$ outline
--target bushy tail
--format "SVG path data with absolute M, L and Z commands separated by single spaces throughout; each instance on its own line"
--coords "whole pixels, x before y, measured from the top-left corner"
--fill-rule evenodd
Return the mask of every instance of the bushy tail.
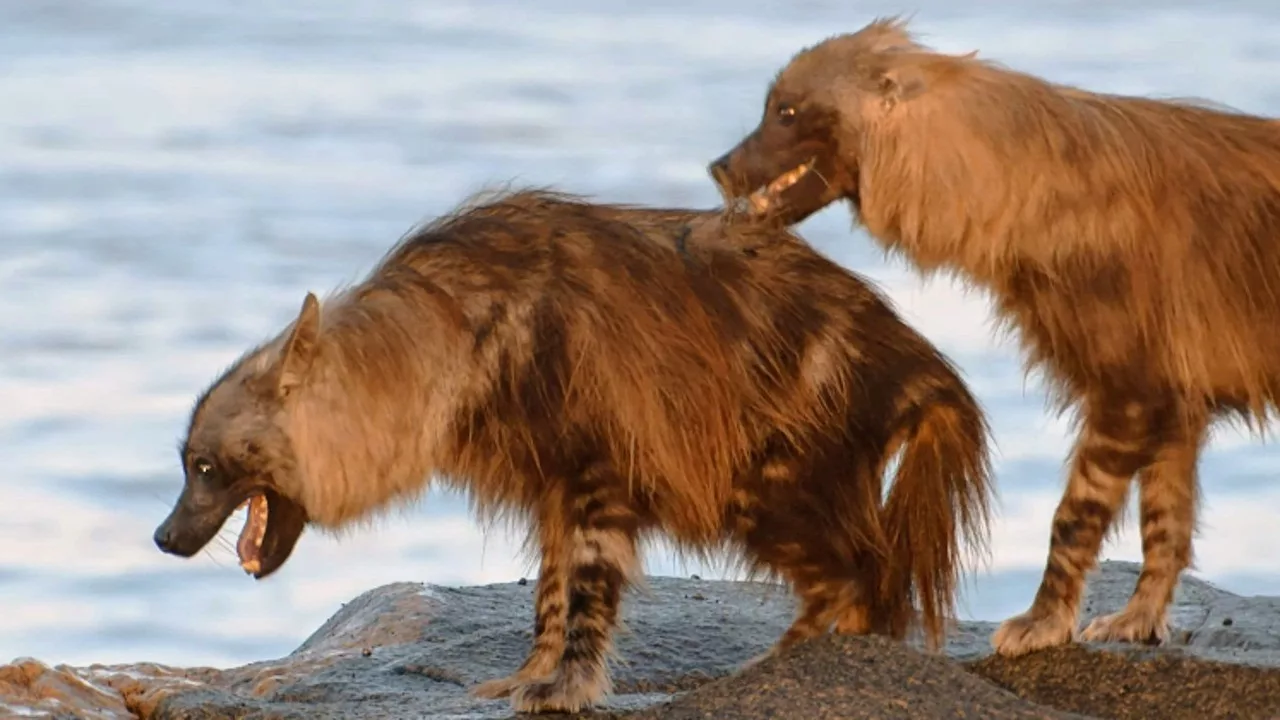
M 922 393 L 906 409 L 900 433 L 902 456 L 881 516 L 889 545 L 889 564 L 882 582 L 879 623 L 887 626 L 894 636 L 902 637 L 915 613 L 910 603 L 914 600 L 929 648 L 936 649 L 944 645 L 947 620 L 953 617 L 960 576 L 965 569 L 962 540 L 972 553 L 985 555 L 988 549 L 991 506 L 995 498 L 989 455 L 989 427 L 976 399 L 963 387 L 954 383 Z

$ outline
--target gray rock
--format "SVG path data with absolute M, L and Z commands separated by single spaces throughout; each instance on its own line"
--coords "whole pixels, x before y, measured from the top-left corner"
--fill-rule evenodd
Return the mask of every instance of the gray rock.
M 454 589 L 402 582 L 371 590 L 352 600 L 288 656 L 228 670 L 168 667 L 150 664 L 53 668 L 28 658 L 0 668 L 0 716 L 108 718 L 433 718 L 465 720 L 512 717 L 507 702 L 472 699 L 467 688 L 483 680 L 508 674 L 520 664 L 531 640 L 533 581 Z M 733 673 L 740 664 L 770 647 L 792 619 L 793 601 L 785 588 L 777 585 L 651 577 L 647 586 L 628 595 L 623 614 L 625 629 L 615 636 L 622 660 L 614 669 L 617 692 L 599 714 L 614 715 L 659 705 L 684 690 Z M 793 693 L 859 709 L 829 716 L 868 717 L 870 697 L 886 703 L 878 716 L 898 717 L 903 707 L 919 713 L 923 706 L 903 693 L 932 693 L 938 697 L 930 712 L 984 712 L 993 717 L 1066 717 L 1022 700 L 965 671 L 959 663 L 921 655 L 910 648 L 877 639 L 843 638 L 826 640 L 712 685 L 736 698 L 733 682 Z M 1280 598 L 1243 598 L 1187 576 L 1177 592 L 1172 618 L 1176 629 L 1171 645 L 1179 652 L 1207 659 L 1280 668 Z M 1123 607 L 1137 579 L 1138 565 L 1111 561 L 1092 576 L 1082 620 Z M 994 623 L 961 622 L 945 649 L 951 660 L 969 661 L 988 656 Z M 819 687 L 803 688 L 814 667 L 838 668 L 871 663 L 882 657 L 878 670 L 827 674 Z M 784 695 L 771 701 L 787 705 Z
M 1170 609 L 1171 637 L 1161 648 L 1165 651 L 1176 649 L 1202 659 L 1267 667 L 1280 667 L 1280 598 L 1238 596 L 1202 580 L 1185 575 L 1175 592 L 1174 602 Z M 1094 617 L 1122 609 L 1135 586 L 1140 572 L 1140 564 L 1128 562 L 1109 561 L 1091 575 L 1082 614 L 1082 626 Z M 1099 643 L 1096 647 L 1108 647 Z

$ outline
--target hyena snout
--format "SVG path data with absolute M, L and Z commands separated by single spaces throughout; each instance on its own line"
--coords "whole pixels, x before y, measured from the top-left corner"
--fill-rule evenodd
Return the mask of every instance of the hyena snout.
M 184 557 L 188 557 L 198 552 L 198 548 L 191 550 L 192 544 L 170 520 L 167 519 L 158 526 L 153 535 L 153 539 L 157 547 L 163 552 Z
M 219 530 L 224 518 L 213 513 L 205 514 L 192 514 L 179 504 L 156 529 L 153 535 L 153 539 L 157 547 L 164 553 L 186 558 L 193 556 L 205 547 Z
M 743 162 L 744 154 L 742 144 L 738 144 L 708 164 L 707 171 L 718 190 L 727 203 L 749 194 L 754 189 L 753 182 L 759 173 L 748 172 Z
M 714 160 L 707 167 L 708 173 L 717 186 L 723 190 L 727 189 L 730 183 L 730 163 L 732 151 L 729 151 Z
M 746 137 L 707 165 L 707 171 L 723 198 L 728 202 L 744 198 L 762 188 L 784 170 L 790 169 L 785 167 L 774 173 L 774 168 L 780 156 L 762 151 L 759 135 L 752 134 Z

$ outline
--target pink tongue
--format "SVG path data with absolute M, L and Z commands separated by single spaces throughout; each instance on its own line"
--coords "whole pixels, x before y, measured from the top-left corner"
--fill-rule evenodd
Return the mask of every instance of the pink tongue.
M 260 493 L 251 497 L 248 502 L 248 513 L 247 518 L 237 543 L 237 551 L 242 569 L 247 573 L 256 573 L 261 567 L 261 546 L 266 532 L 268 516 L 268 505 L 265 496 Z

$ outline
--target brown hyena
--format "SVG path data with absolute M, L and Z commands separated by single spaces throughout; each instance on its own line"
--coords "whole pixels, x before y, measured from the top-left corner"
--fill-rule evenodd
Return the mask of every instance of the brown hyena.
M 521 191 L 465 207 L 409 235 L 361 282 L 321 303 L 309 293 L 295 322 L 243 356 L 198 399 L 182 449 L 186 483 L 172 513 L 156 531 L 155 542 L 166 552 L 188 557 L 206 545 L 233 510 L 246 501 L 252 506 L 239 547 L 244 567 L 262 579 L 283 565 L 306 525 L 337 529 L 423 491 L 432 476 L 467 493 L 482 516 L 525 519 L 541 556 L 532 651 L 514 675 L 475 688 L 484 697 L 510 696 L 518 710 L 579 710 L 611 689 L 606 659 L 624 588 L 641 577 L 636 543 L 660 531 L 691 553 L 734 548 L 750 571 L 787 580 L 801 601 L 798 616 L 776 648 L 825 632 L 905 634 L 918 622 L 936 647 L 953 604 L 966 544 L 984 551 L 991 499 L 984 414 L 946 358 L 901 320 L 871 287 L 782 229 L 723 222 L 719 213 L 609 206 L 543 191 Z M 886 499 L 881 478 L 894 457 L 899 463 Z
M 1270 119 L 1185 102 L 1099 94 L 1055 84 L 968 55 L 944 55 L 917 44 L 899 20 L 877 20 L 856 33 L 832 38 L 799 52 L 773 80 L 759 126 L 708 168 L 724 196 L 782 224 L 796 223 L 836 200 L 845 199 L 873 238 L 926 273 L 945 270 L 991 293 L 999 317 L 1018 333 L 1029 367 L 1044 371 L 1060 410 L 1075 410 L 1080 424 L 1066 490 L 1055 514 L 1044 576 L 1029 612 L 1006 621 L 992 639 L 999 652 L 1013 656 L 1073 639 L 1084 580 L 1137 475 L 1144 561 L 1137 587 L 1123 611 L 1094 620 L 1082 634 L 1090 640 L 1157 641 L 1167 637 L 1166 611 L 1181 571 L 1191 565 L 1198 491 L 1197 460 L 1212 420 L 1231 417 L 1259 429 L 1274 412 L 1280 379 L 1280 132 Z

